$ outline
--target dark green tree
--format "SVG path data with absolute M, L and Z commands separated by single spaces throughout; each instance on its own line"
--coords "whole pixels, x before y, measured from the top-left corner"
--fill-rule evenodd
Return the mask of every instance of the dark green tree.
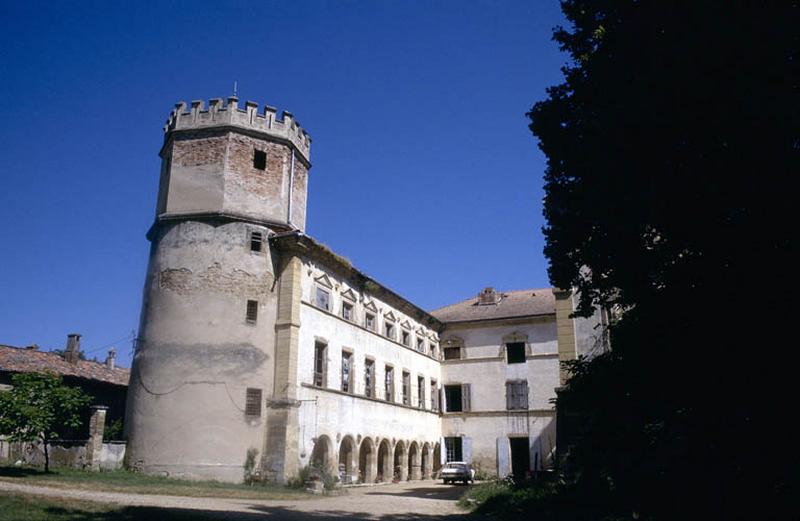
M 612 353 L 573 365 L 574 375 L 558 404 L 582 415 L 581 441 L 566 461 L 576 486 L 611 499 L 619 510 L 655 519 L 769 519 L 797 513 L 798 439 L 793 419 L 794 367 L 789 361 L 797 342 L 793 333 L 795 264 L 791 256 L 795 224 L 793 179 L 800 170 L 800 8 L 792 1 L 757 4 L 705 2 L 567 1 L 561 3 L 570 28 L 557 28 L 553 37 L 569 56 L 564 83 L 554 87 L 529 111 L 530 126 L 548 160 L 545 182 L 546 252 L 552 284 L 580 290 L 581 314 L 600 304 L 622 312 L 611 328 Z
M 49 455 L 48 444 L 52 441 L 58 439 L 58 430 L 63 427 L 78 428 L 81 424 L 81 412 L 91 403 L 91 397 L 85 394 L 80 388 L 65 386 L 59 375 L 36 373 L 17 373 L 12 378 L 12 390 L 0 392 L 0 434 L 6 436 L 11 440 L 25 442 L 41 441 L 44 447 L 45 463 L 45 471 L 49 473 Z

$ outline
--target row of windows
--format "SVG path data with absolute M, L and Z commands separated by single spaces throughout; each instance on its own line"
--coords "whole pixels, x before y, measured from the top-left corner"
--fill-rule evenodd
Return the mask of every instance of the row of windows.
M 395 368 L 388 364 L 384 366 L 384 379 L 381 386 L 377 381 L 376 372 L 376 363 L 374 359 L 365 356 L 364 361 L 363 378 L 364 384 L 363 393 L 364 397 L 384 399 L 388 402 L 395 402 Z M 328 347 L 324 342 L 316 341 L 315 345 L 314 358 L 314 371 L 312 381 L 314 386 L 328 388 L 329 384 L 327 371 Z M 354 354 L 346 350 L 341 351 L 341 366 L 339 387 L 342 392 L 356 394 L 355 381 Z M 417 374 L 416 399 L 416 407 L 426 409 L 426 387 L 429 388 L 431 402 L 430 410 L 439 411 L 439 393 L 436 380 L 431 379 L 429 387 L 425 385 L 425 377 Z M 401 403 L 408 406 L 412 405 L 411 373 L 407 371 L 402 371 L 400 383 L 401 389 Z
M 526 346 L 525 342 L 510 342 L 505 344 L 505 348 L 506 360 L 508 364 L 526 363 Z M 464 355 L 462 346 L 443 346 L 443 360 L 456 360 L 465 358 Z
M 400 337 L 396 338 L 398 328 L 394 321 L 384 318 L 382 335 L 390 340 L 399 341 L 403 346 L 412 347 L 412 333 L 407 328 L 399 327 Z M 314 305 L 319 308 L 334 313 L 329 290 L 316 286 L 314 298 Z M 413 335 L 415 338 L 413 346 L 417 351 L 437 357 L 437 345 L 432 342 L 426 343 L 426 338 L 421 335 Z M 355 304 L 342 298 L 340 317 L 348 321 L 356 323 Z M 365 309 L 364 314 L 363 327 L 377 333 L 377 322 L 376 313 Z
M 471 384 L 444 385 L 444 412 L 466 412 L 471 411 Z M 527 381 L 523 380 L 510 380 L 506 382 L 506 410 L 528 410 L 528 388 Z

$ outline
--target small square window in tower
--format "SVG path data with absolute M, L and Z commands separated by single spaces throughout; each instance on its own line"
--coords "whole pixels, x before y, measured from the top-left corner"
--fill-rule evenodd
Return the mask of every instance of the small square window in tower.
M 253 161 L 253 167 L 258 170 L 266 170 L 267 158 L 265 151 L 258 150 L 254 150 Z
M 246 388 L 245 415 L 247 416 L 256 417 L 261 416 L 261 409 L 262 389 L 258 388 Z
M 261 252 L 263 247 L 263 236 L 262 232 L 252 231 L 250 237 L 250 251 L 255 252 Z
M 506 344 L 507 358 L 507 364 L 521 363 L 525 363 L 526 359 L 525 348 L 525 342 L 515 342 Z
M 254 300 L 247 300 L 246 317 L 246 322 L 254 325 L 257 321 L 258 311 L 258 302 Z

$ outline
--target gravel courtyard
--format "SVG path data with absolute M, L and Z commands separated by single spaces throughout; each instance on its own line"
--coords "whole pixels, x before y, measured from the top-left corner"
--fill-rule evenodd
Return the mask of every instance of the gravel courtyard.
M 133 494 L 53 488 L 0 481 L 0 490 L 13 493 L 73 499 L 138 507 L 155 507 L 178 511 L 201 511 L 207 515 L 213 513 L 218 519 L 251 521 L 259 519 L 312 520 L 359 520 L 364 519 L 390 521 L 425 519 L 446 521 L 466 519 L 467 515 L 456 506 L 456 502 L 466 489 L 462 486 L 444 485 L 437 481 L 428 481 L 349 488 L 344 495 L 329 497 L 312 497 L 308 499 L 283 500 L 226 499 Z

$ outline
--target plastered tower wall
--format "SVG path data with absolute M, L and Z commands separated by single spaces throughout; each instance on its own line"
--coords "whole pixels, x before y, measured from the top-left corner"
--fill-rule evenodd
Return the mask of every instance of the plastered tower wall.
M 128 465 L 148 473 L 241 482 L 248 449 L 263 450 L 267 430 L 265 398 L 272 395 L 275 376 L 276 323 L 278 312 L 278 289 L 275 283 L 280 265 L 269 247 L 268 236 L 274 232 L 305 228 L 305 193 L 310 139 L 287 112 L 280 121 L 268 106 L 261 115 L 250 101 L 240 110 L 234 97 L 223 107 L 221 100 L 212 100 L 207 111 L 201 102 L 193 102 L 190 110 L 181 102 L 166 124 L 156 221 L 148 234 L 151 245 L 136 352 L 134 356 L 127 407 Z M 258 168 L 254 151 L 266 152 L 265 169 Z M 261 233 L 261 247 L 254 252 L 253 233 Z M 247 303 L 255 302 L 255 318 Z

